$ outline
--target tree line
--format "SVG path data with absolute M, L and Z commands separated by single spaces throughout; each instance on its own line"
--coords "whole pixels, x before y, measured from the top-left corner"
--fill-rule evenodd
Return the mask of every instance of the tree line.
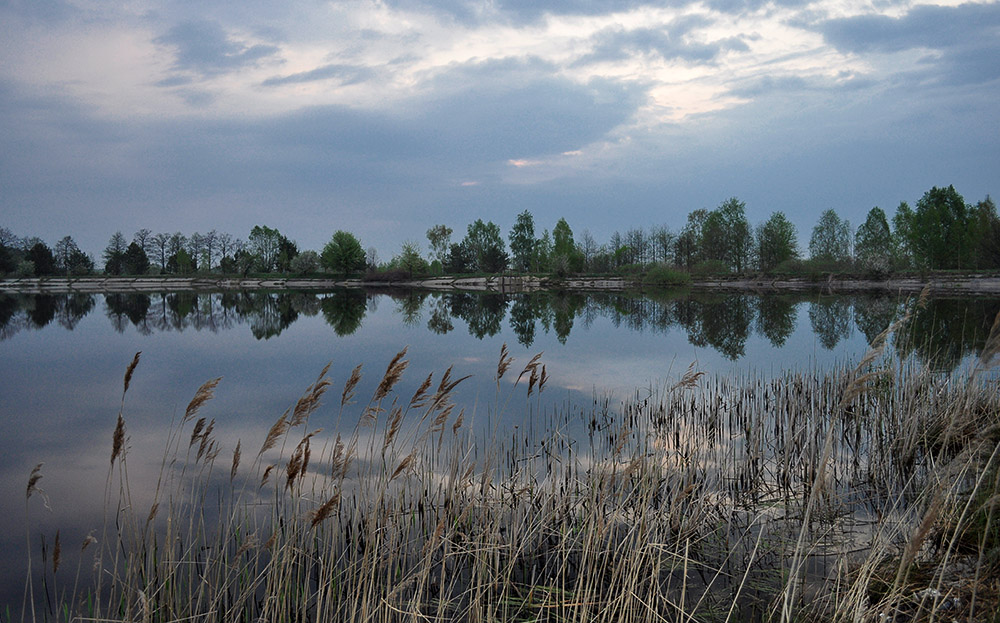
M 577 238 L 564 217 L 539 234 L 530 210 L 519 213 L 505 240 L 497 223 L 478 219 L 469 225 L 462 240 L 452 241 L 453 229 L 440 223 L 425 232 L 429 250 L 425 256 L 418 241 L 408 240 L 388 262 L 380 262 L 375 248 L 364 249 L 356 235 L 339 229 L 320 251 L 304 250 L 274 227 L 254 225 L 246 240 L 213 230 L 203 234 L 157 233 L 141 228 L 129 241 L 120 231 L 113 234 L 98 261 L 80 249 L 70 235 L 50 247 L 38 237 L 19 238 L 7 228 L 0 228 L 0 274 L 11 276 L 86 275 L 100 272 L 111 275 L 222 273 L 241 275 L 278 273 L 308 275 L 324 272 L 344 276 L 365 273 L 369 279 L 389 280 L 440 274 L 494 274 L 506 272 L 556 275 L 622 273 L 662 274 L 667 279 L 693 274 L 831 272 L 861 272 L 875 276 L 910 270 L 987 270 L 1000 268 L 1000 219 L 990 196 L 974 204 L 968 204 L 953 186 L 929 189 L 913 207 L 902 201 L 891 218 L 880 207 L 873 207 L 857 230 L 831 208 L 822 212 L 810 235 L 806 257 L 799 249 L 797 229 L 780 210 L 753 228 L 747 219 L 745 203 L 734 196 L 714 209 L 694 209 L 677 232 L 664 225 L 616 232 L 602 245 L 586 230 Z

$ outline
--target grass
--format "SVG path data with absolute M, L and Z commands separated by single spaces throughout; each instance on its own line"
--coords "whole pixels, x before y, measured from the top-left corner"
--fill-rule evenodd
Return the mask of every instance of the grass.
M 1000 590 L 1000 402 L 995 382 L 981 373 L 998 349 L 996 329 L 977 369 L 959 381 L 900 364 L 882 353 L 896 323 L 883 334 L 857 368 L 774 379 L 707 377 L 692 368 L 677 381 L 618 405 L 598 397 L 589 409 L 550 410 L 538 399 L 549 378 L 539 356 L 517 368 L 504 347 L 497 363 L 497 399 L 485 409 L 486 433 L 474 433 L 452 392 L 464 379 L 451 370 L 425 380 L 412 396 L 396 390 L 407 368 L 406 349 L 390 361 L 371 399 L 356 403 L 360 367 L 334 392 L 325 368 L 257 443 L 223 448 L 214 422 L 198 416 L 220 380 L 209 380 L 199 389 L 166 439 L 158 483 L 130 483 L 126 399 L 139 354 L 127 368 L 104 494 L 106 515 L 102 533 L 73 552 L 58 537 L 27 565 L 24 620 L 177 621 L 838 621 L 945 620 L 996 621 Z M 512 431 L 497 424 L 523 393 L 525 421 Z M 310 423 L 320 409 L 339 423 L 327 434 Z M 41 465 L 28 477 L 27 498 L 37 494 Z M 512 389 L 501 391 L 501 378 L 518 373 Z

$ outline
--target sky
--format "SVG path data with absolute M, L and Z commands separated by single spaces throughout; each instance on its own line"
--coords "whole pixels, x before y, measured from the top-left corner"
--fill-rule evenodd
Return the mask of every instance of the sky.
M 891 215 L 900 201 L 916 202 L 930 187 L 953 185 L 971 204 L 1000 189 L 1000 2 L 924 3 L 901 0 L 603 0 L 416 0 L 275 2 L 259 0 L 0 0 L 0 225 L 21 236 L 39 236 L 51 245 L 67 234 L 98 259 L 113 232 L 226 232 L 245 239 L 255 224 L 273 226 L 304 249 L 320 250 L 336 230 L 348 230 L 387 261 L 408 240 L 427 248 L 425 231 L 439 222 L 452 228 L 458 241 L 474 219 L 492 220 L 506 236 L 520 211 L 531 211 L 538 234 L 565 217 L 578 240 L 585 229 L 601 244 L 615 231 L 664 225 L 677 232 L 693 209 L 715 207 L 732 196 L 743 200 L 752 226 L 780 209 L 795 223 L 804 246 L 821 212 L 831 207 L 857 227 L 874 205 Z

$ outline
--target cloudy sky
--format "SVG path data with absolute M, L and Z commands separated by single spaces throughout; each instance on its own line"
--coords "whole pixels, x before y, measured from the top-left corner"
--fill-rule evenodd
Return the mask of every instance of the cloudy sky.
M 424 231 L 436 222 L 451 226 L 459 239 L 475 218 L 494 220 L 506 233 L 519 211 L 531 210 L 539 232 L 564 216 L 578 236 L 585 228 L 601 243 L 614 231 L 662 224 L 678 230 L 689 212 L 738 196 L 755 225 L 777 209 L 788 213 L 805 241 L 821 210 L 833 208 L 857 226 L 874 204 L 892 212 L 902 199 L 913 203 L 931 186 L 952 184 L 972 203 L 1000 188 L 1000 3 L 986 2 L 926 4 L 904 0 L 605 0 L 385 0 L 381 1 L 259 0 L 0 0 L 0 226 L 53 243 L 67 233 L 97 257 L 114 231 L 225 231 L 244 238 L 255 223 L 275 227 L 304 248 L 320 249 L 336 229 L 350 230 L 387 260 L 406 239 L 425 243 Z

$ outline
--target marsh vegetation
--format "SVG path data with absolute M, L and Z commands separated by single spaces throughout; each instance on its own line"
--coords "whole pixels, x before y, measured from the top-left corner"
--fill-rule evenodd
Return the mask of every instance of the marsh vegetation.
M 542 399 L 550 375 L 541 356 L 514 362 L 505 344 L 495 365 L 495 395 L 472 406 L 455 402 L 456 391 L 467 379 L 453 367 L 433 373 L 403 393 L 409 354 L 402 349 L 377 376 L 371 396 L 358 395 L 366 371 L 354 367 L 344 386 L 333 386 L 327 366 L 288 410 L 254 437 L 234 440 L 201 413 L 213 399 L 220 380 L 206 381 L 171 425 L 154 487 L 130 480 L 130 407 L 144 398 L 128 392 L 140 355 L 127 367 L 117 423 L 107 441 L 110 462 L 104 492 L 104 526 L 79 540 L 55 533 L 37 551 L 33 523 L 43 466 L 31 472 L 26 491 L 26 538 L 31 548 L 24 607 L 29 620 L 200 621 L 775 621 L 996 620 L 1000 570 L 1000 397 L 990 365 L 1000 346 L 996 322 L 973 363 L 958 374 L 938 374 L 890 345 L 927 302 L 922 300 L 872 338 L 867 354 L 855 365 L 766 377 L 706 375 L 693 367 L 667 383 L 619 402 L 598 396 L 588 405 L 555 406 Z

